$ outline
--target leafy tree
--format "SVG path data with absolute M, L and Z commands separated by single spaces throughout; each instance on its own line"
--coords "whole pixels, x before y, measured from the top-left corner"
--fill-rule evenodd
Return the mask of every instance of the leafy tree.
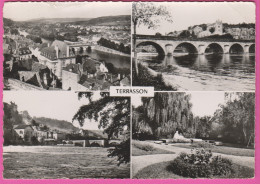
M 222 132 L 223 135 L 225 140 L 230 141 L 237 143 L 241 143 L 245 145 L 247 145 L 249 141 L 249 139 L 253 140 L 252 135 L 254 135 L 255 113 L 255 94 L 253 93 L 226 93 L 226 104 L 220 106 L 221 108 L 221 113 L 219 113 L 219 121 L 223 123 L 223 127 Z
M 186 95 L 185 93 L 155 93 L 154 98 L 142 98 L 143 105 L 142 109 L 138 109 L 139 115 L 138 120 L 133 120 L 133 132 L 136 133 L 145 132 L 150 134 L 159 138 L 167 137 L 172 138 L 177 128 L 183 131 L 185 136 L 190 136 L 190 134 L 195 135 L 195 128 L 192 124 L 193 118 L 191 110 L 192 105 L 190 102 L 190 95 Z
M 133 40 L 133 45 L 134 59 L 138 58 L 137 57 L 136 48 L 136 30 L 138 26 L 142 24 L 146 26 L 150 29 L 150 28 L 154 28 L 153 29 L 157 27 L 161 20 L 165 20 L 171 22 L 172 22 L 171 15 L 169 11 L 168 12 L 165 6 L 157 6 L 152 3 L 148 2 L 135 2 L 133 3 L 132 4 L 132 20 L 134 29 Z M 138 76 L 138 64 L 136 60 L 135 64 L 136 72 Z
M 126 163 L 130 162 L 130 120 L 130 98 L 126 97 L 110 97 L 108 93 L 100 92 L 101 97 L 99 100 L 93 101 L 92 96 L 93 98 L 93 93 L 89 92 L 81 92 L 77 94 L 80 100 L 82 98 L 86 98 L 89 100 L 89 104 L 81 106 L 78 111 L 73 117 L 73 121 L 77 120 L 82 127 L 85 123 L 85 119 L 91 119 L 99 122 L 98 128 L 104 128 L 104 133 L 108 134 L 108 139 L 115 137 L 119 137 L 120 135 L 124 135 L 125 139 L 123 142 L 114 148 L 108 150 L 109 152 L 108 157 L 118 157 L 118 166 L 122 163 Z
M 190 32 L 186 30 L 185 30 L 181 32 L 179 36 L 179 37 L 183 38 L 187 38 L 191 36 Z
M 213 27 L 212 27 L 208 30 L 212 33 L 216 32 L 215 31 L 215 28 Z

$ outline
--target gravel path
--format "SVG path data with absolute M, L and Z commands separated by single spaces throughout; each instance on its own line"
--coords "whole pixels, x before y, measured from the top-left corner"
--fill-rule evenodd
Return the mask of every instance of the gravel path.
M 169 151 L 175 152 L 175 154 L 160 154 L 152 155 L 136 156 L 132 156 L 132 176 L 136 176 L 134 175 L 143 168 L 153 164 L 163 162 L 170 161 L 176 158 L 181 152 L 185 152 L 189 153 L 191 149 L 177 147 L 175 146 L 170 145 L 156 144 L 152 142 L 147 142 L 147 144 L 149 144 L 156 148 L 163 149 Z M 239 165 L 246 166 L 254 169 L 255 163 L 255 159 L 254 157 L 240 156 L 229 155 L 218 153 L 213 153 L 214 156 L 220 155 L 231 160 L 235 163 Z

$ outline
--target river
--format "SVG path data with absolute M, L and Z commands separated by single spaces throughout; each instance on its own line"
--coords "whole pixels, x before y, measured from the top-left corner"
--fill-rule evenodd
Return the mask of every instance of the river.
M 102 52 L 94 49 L 93 48 L 91 52 L 84 51 L 84 54 L 86 54 L 93 58 L 100 60 L 104 60 L 107 63 L 111 63 L 115 66 L 114 67 L 121 69 L 129 69 L 129 74 L 130 72 L 131 62 L 130 57 L 122 56 L 110 53 Z M 41 38 L 43 43 L 49 43 L 51 45 L 52 42 L 53 41 L 42 38 Z
M 157 72 L 162 73 L 165 79 L 166 83 L 177 87 L 179 91 L 182 90 L 211 91 L 255 91 L 255 55 L 249 54 L 232 55 L 228 54 L 218 54 L 216 55 L 190 55 L 178 57 L 170 56 L 165 56 L 160 58 L 153 56 L 146 56 L 138 57 L 138 60 L 147 65 L 148 67 Z
M 131 63 L 131 59 L 130 57 L 122 56 L 114 54 L 103 52 L 96 50 L 92 49 L 92 51 L 91 52 L 87 52 L 87 54 L 91 57 L 99 60 L 103 60 L 107 63 L 111 63 L 115 66 L 114 67 L 122 69 L 129 69 L 130 72 Z

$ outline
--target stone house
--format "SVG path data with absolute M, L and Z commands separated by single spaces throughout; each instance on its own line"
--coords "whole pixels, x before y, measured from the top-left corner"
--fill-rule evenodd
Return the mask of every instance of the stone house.
M 24 124 L 20 125 L 14 125 L 14 129 L 15 131 L 22 140 L 26 142 L 31 143 L 32 139 L 33 135 L 34 137 L 34 132 L 33 128 L 29 125 L 25 125 Z

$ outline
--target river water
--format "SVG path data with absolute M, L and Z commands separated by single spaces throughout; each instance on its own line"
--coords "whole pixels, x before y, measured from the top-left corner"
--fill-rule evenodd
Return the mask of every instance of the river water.
M 122 69 L 129 69 L 129 74 L 130 72 L 131 62 L 130 57 L 122 56 L 110 53 L 103 52 L 96 50 L 92 49 L 91 52 L 84 51 L 84 54 L 86 54 L 93 58 L 100 60 L 102 60 L 106 62 L 107 63 L 111 63 L 115 66 L 114 67 Z M 41 38 L 43 43 L 47 43 L 51 44 L 53 42 L 50 40 L 46 40 L 48 39 Z
M 155 71 L 163 74 L 166 84 L 176 86 L 178 90 L 182 90 L 211 91 L 255 91 L 255 56 L 251 54 L 229 55 L 231 54 L 217 54 L 215 55 L 190 55 L 177 57 L 171 56 L 165 56 L 160 58 L 155 56 L 154 57 L 144 56 L 139 56 L 138 60 L 147 65 L 151 69 Z
M 87 54 L 91 57 L 99 60 L 103 60 L 107 63 L 111 63 L 115 66 L 113 67 L 124 69 L 129 69 L 129 73 L 130 73 L 131 63 L 131 58 L 129 57 L 119 55 L 103 52 L 96 50 L 92 49 L 92 51 L 91 52 L 87 52 Z

